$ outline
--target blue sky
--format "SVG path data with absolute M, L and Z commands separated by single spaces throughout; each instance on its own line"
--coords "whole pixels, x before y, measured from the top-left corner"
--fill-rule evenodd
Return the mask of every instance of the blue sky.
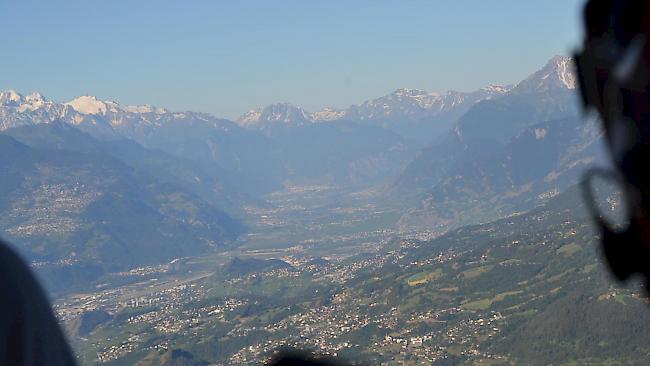
M 580 39 L 579 15 L 583 0 L 470 0 L 336 1 L 251 1 L 49 0 L 0 1 L 0 70 L 0 89 L 14 89 L 24 93 L 39 91 L 51 99 L 64 101 L 85 93 L 127 104 L 154 104 L 174 110 L 196 110 L 234 119 L 250 108 L 277 102 L 292 102 L 313 111 L 328 105 L 343 107 L 405 87 L 439 91 L 476 89 L 490 83 L 504 84 L 516 82 L 540 67 L 554 54 L 570 54 Z

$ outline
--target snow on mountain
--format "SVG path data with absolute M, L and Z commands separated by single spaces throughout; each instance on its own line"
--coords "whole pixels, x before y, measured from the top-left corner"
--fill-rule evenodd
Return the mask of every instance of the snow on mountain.
M 472 92 L 449 91 L 445 93 L 428 92 L 415 89 L 400 88 L 388 95 L 352 106 L 346 110 L 344 115 L 346 119 L 364 120 L 400 119 L 405 120 L 439 116 L 451 113 L 456 115 L 467 110 L 476 103 L 481 101 L 517 93 L 568 91 L 576 89 L 576 77 L 572 58 L 564 56 L 555 56 L 541 69 L 515 86 L 507 86 L 491 85 Z
M 274 104 L 263 109 L 260 116 L 260 121 L 269 122 L 278 122 L 286 124 L 303 124 L 311 121 L 309 116 L 302 108 L 286 103 L 277 103 L 279 104 Z
M 552 98 L 555 91 L 576 89 L 576 79 L 571 57 L 555 56 L 541 69 L 514 87 L 491 85 L 472 92 L 449 91 L 444 93 L 431 92 L 415 89 L 401 88 L 387 95 L 352 106 L 344 110 L 328 107 L 311 114 L 302 108 L 288 103 L 279 103 L 251 110 L 242 116 L 236 121 L 240 126 L 255 129 L 264 129 L 271 126 L 299 126 L 312 123 L 342 120 L 372 123 L 376 121 L 384 127 L 398 122 L 402 124 L 412 121 L 426 121 L 437 116 L 449 120 L 454 120 L 477 102 L 514 93 L 526 93 L 544 91 Z M 221 120 L 205 114 L 189 112 L 179 113 L 171 113 L 164 109 L 149 105 L 129 106 L 121 106 L 114 102 L 101 100 L 93 96 L 85 95 L 63 104 L 47 100 L 37 92 L 24 96 L 14 90 L 0 91 L 0 130 L 27 124 L 48 123 L 59 120 L 81 126 L 92 126 L 96 129 L 100 127 L 106 130 L 119 129 L 134 131 L 166 123 L 191 120 L 212 121 L 216 127 Z
M 169 113 L 168 109 L 156 107 L 148 104 L 144 104 L 146 105 L 142 105 L 128 106 L 124 107 L 124 110 L 131 113 L 142 114 L 148 113 L 163 114 Z
M 467 107 L 481 100 L 492 98 L 508 92 L 511 88 L 504 86 L 491 86 L 472 92 L 465 92 L 449 91 L 445 93 L 430 92 L 414 89 L 399 88 L 391 94 L 350 107 L 346 112 L 346 117 L 350 119 L 367 120 L 395 118 L 406 119 L 416 119 L 428 117 L 433 117 L 450 112 L 463 106 Z
M 574 63 L 572 59 L 567 57 L 557 56 L 556 61 L 556 68 L 560 81 L 569 89 L 576 89 L 576 77 Z
M 21 99 L 21 102 L 18 108 L 21 111 L 34 111 L 40 108 L 46 107 L 48 103 L 43 97 L 40 93 L 34 92 Z
M 23 100 L 23 96 L 15 91 L 13 90 L 7 90 L 9 91 L 4 91 L 0 92 L 0 105 L 12 105 L 16 103 L 18 103 Z
M 0 131 L 19 126 L 59 122 L 72 124 L 88 132 L 103 136 L 120 136 L 131 138 L 145 134 L 147 130 L 164 124 L 194 121 L 208 123 L 215 127 L 224 129 L 229 128 L 228 123 L 215 117 L 206 114 L 193 112 L 175 113 L 170 112 L 165 109 L 149 105 L 129 106 L 121 106 L 115 102 L 101 100 L 94 96 L 85 95 L 64 103 L 59 103 L 48 100 L 38 93 L 34 93 L 24 96 L 12 90 L 0 92 Z
M 249 128 L 264 128 L 270 125 L 277 125 L 292 126 L 318 122 L 324 122 L 340 120 L 359 121 L 367 121 L 391 119 L 404 119 L 408 120 L 439 115 L 456 109 L 464 105 L 468 106 L 482 100 L 489 99 L 507 93 L 512 87 L 492 85 L 474 92 L 467 93 L 452 91 L 443 94 L 415 89 L 401 88 L 394 91 L 393 93 L 352 106 L 344 110 L 327 107 L 319 111 L 312 113 L 307 112 L 301 108 L 287 103 L 274 104 L 262 109 L 252 109 L 240 117 L 237 121 L 240 125 Z
M 311 115 L 301 108 L 288 103 L 277 103 L 268 106 L 262 109 L 254 109 L 248 112 L 238 119 L 238 123 L 244 127 L 263 128 L 271 126 L 298 126 L 314 122 Z
M 492 93 L 501 94 L 506 93 L 511 90 L 514 87 L 510 85 L 506 86 L 492 85 L 492 84 L 480 89 L 488 93 Z
M 72 107 L 76 111 L 82 114 L 103 115 L 110 111 L 111 112 L 116 112 L 120 109 L 116 102 L 105 101 L 101 101 L 96 98 L 97 97 L 85 95 L 87 96 L 82 96 L 64 104 Z
M 310 115 L 311 119 L 315 122 L 322 122 L 338 120 L 345 116 L 345 110 L 336 109 L 332 107 L 326 107 L 320 111 L 315 112 Z
M 146 104 L 144 105 L 127 106 L 123 107 L 116 103 L 111 101 L 103 101 L 99 100 L 94 96 L 82 96 L 64 104 L 72 107 L 76 111 L 82 114 L 99 115 L 104 115 L 108 113 L 118 113 L 122 112 L 138 114 L 154 113 L 159 114 L 164 114 L 169 112 L 165 109 Z
M 260 108 L 256 108 L 250 110 L 243 115 L 237 120 L 239 124 L 244 125 L 242 126 L 250 125 L 254 125 L 258 123 L 260 119 L 262 113 L 262 109 Z
M 572 90 L 576 88 L 576 77 L 574 64 L 572 58 L 558 55 L 549 60 L 545 66 L 522 81 L 513 88 L 513 92 L 523 93 L 536 92 L 549 92 L 555 90 Z
M 0 131 L 8 128 L 32 124 L 45 123 L 50 123 L 63 117 L 69 115 L 70 108 L 63 105 L 46 99 L 39 93 L 32 93 L 26 96 L 12 90 L 0 91 Z

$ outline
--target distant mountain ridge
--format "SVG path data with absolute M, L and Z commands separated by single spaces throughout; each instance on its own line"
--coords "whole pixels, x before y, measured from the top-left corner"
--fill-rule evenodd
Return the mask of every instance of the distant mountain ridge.
M 473 92 L 467 92 L 449 91 L 445 93 L 428 92 L 416 89 L 400 88 L 387 95 L 355 105 L 343 110 L 327 107 L 322 110 L 312 113 L 306 111 L 302 108 L 288 103 L 279 103 L 270 105 L 264 108 L 252 109 L 240 117 L 237 121 L 240 125 L 247 127 L 260 127 L 267 123 L 278 122 L 288 124 L 314 123 L 337 120 L 352 120 L 359 121 L 399 117 L 412 118 L 420 118 L 427 115 L 432 116 L 450 111 L 466 103 L 472 104 L 478 101 L 488 99 L 508 92 L 513 87 L 491 85 Z
M 365 121 L 393 118 L 419 118 L 446 113 L 465 104 L 471 104 L 498 96 L 509 91 L 511 86 L 490 86 L 468 93 L 453 91 L 442 93 L 428 92 L 416 89 L 400 88 L 385 96 L 370 100 L 343 110 L 327 107 L 319 111 L 311 113 L 298 106 L 287 103 L 276 103 L 263 108 L 252 109 L 235 121 L 241 126 L 249 128 L 261 128 L 271 122 L 288 126 L 299 126 L 310 123 L 344 120 Z M 47 99 L 37 92 L 25 96 L 13 90 L 0 91 L 0 130 L 31 124 L 48 123 L 60 121 L 83 127 L 87 124 L 111 127 L 119 131 L 129 126 L 133 127 L 137 123 L 143 126 L 159 126 L 173 119 L 188 119 L 189 117 L 206 121 L 225 123 L 229 121 L 199 112 L 171 112 L 167 109 L 149 105 L 122 106 L 116 102 L 103 100 L 91 95 L 84 95 L 67 102 L 59 103 Z
M 452 128 L 441 140 L 431 144 L 407 167 L 391 189 L 391 195 L 401 200 L 405 196 L 417 197 L 415 206 L 402 216 L 398 225 L 403 228 L 425 227 L 440 230 L 472 223 L 492 221 L 497 218 L 528 210 L 577 182 L 586 167 L 593 163 L 606 163 L 606 156 L 600 128 L 595 121 L 583 121 L 579 113 L 575 77 L 571 58 L 556 55 L 539 70 L 523 80 L 499 98 L 478 102 L 459 118 Z
M 306 111 L 302 108 L 288 103 L 279 103 L 270 105 L 264 108 L 252 109 L 240 117 L 237 122 L 241 127 L 266 131 L 271 129 L 301 126 L 311 124 L 340 121 L 344 121 L 376 126 L 393 131 L 407 138 L 423 139 L 423 143 L 435 137 L 437 133 L 451 127 L 449 123 L 462 114 L 474 104 L 480 101 L 499 97 L 510 90 L 512 86 L 499 86 L 491 85 L 473 92 L 465 92 L 449 91 L 445 93 L 428 92 L 416 89 L 400 88 L 389 94 L 375 99 L 369 100 L 357 105 L 353 105 L 346 109 L 338 109 L 327 107 L 319 111 L 311 113 Z
M 387 95 L 373 99 L 342 109 L 328 107 L 312 113 L 290 103 L 278 103 L 250 110 L 235 121 L 237 125 L 250 129 L 264 130 L 277 127 L 297 127 L 315 123 L 338 121 L 348 121 L 373 125 L 392 130 L 408 138 L 432 139 L 443 130 L 450 127 L 452 123 L 476 103 L 505 96 L 511 92 L 520 93 L 537 88 L 554 88 L 558 82 L 570 89 L 575 88 L 575 77 L 572 72 L 569 57 L 556 56 L 548 63 L 556 63 L 557 77 L 552 77 L 546 68 L 537 72 L 545 75 L 536 74 L 514 86 L 490 85 L 472 92 L 449 91 L 441 93 L 405 88 L 398 89 Z M 190 112 L 171 112 L 166 109 L 148 105 L 122 106 L 115 102 L 101 100 L 93 96 L 85 95 L 63 103 L 48 100 L 39 93 L 33 93 L 26 96 L 12 90 L 0 92 L 0 130 L 29 124 L 48 123 L 58 120 L 73 124 L 96 134 L 117 135 L 130 138 L 147 133 L 150 129 L 174 122 L 193 120 L 203 121 L 221 129 L 233 129 L 233 122 L 204 113 Z
M 0 93 L 0 131 L 31 125 L 63 123 L 73 126 L 101 140 L 130 139 L 146 148 L 161 150 L 177 157 L 196 162 L 205 168 L 221 170 L 241 183 L 237 184 L 244 192 L 256 194 L 280 189 L 286 178 L 321 178 L 338 182 L 354 181 L 363 185 L 366 178 L 375 183 L 386 176 L 387 170 L 407 163 L 414 155 L 416 149 L 410 149 L 400 134 L 392 134 L 379 127 L 334 119 L 335 111 L 322 111 L 319 118 L 326 119 L 332 117 L 328 124 L 312 123 L 312 116 L 300 108 L 285 104 L 277 104 L 249 114 L 249 123 L 262 120 L 289 128 L 270 128 L 267 132 L 274 132 L 272 136 L 265 132 L 266 128 L 244 128 L 233 122 L 202 113 L 188 112 L 170 112 L 165 109 L 147 105 L 137 106 L 122 106 L 114 102 L 100 100 L 92 96 L 83 96 L 66 103 L 57 103 L 46 99 L 39 94 L 26 97 L 14 91 Z M 296 152 L 305 143 L 303 139 L 319 135 L 318 147 Z M 328 152 L 336 145 L 343 148 L 336 151 L 338 159 L 328 159 Z M 324 158 L 327 166 L 317 172 L 312 168 L 323 165 Z M 354 166 L 364 168 L 360 175 L 353 170 Z M 342 138 L 348 142 L 342 147 L 337 140 Z
M 420 187 L 433 185 L 438 176 L 447 172 L 455 165 L 499 150 L 524 129 L 537 123 L 565 117 L 578 115 L 578 106 L 575 91 L 575 83 L 565 83 L 560 80 L 575 80 L 571 69 L 566 67 L 571 58 L 556 56 L 541 69 L 524 80 L 498 98 L 479 102 L 474 105 L 457 120 L 441 141 L 431 144 L 421 152 L 419 157 L 411 163 L 397 183 L 398 189 L 405 190 L 416 190 Z

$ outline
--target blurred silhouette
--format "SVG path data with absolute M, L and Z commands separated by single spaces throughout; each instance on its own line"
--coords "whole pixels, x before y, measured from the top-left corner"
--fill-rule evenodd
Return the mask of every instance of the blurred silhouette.
M 286 348 L 278 351 L 275 357 L 273 357 L 270 363 L 271 366 L 326 366 L 343 365 L 340 360 L 335 360 L 329 357 L 317 357 L 310 353 L 290 348 Z
M 0 308 L 0 365 L 25 366 L 50 365 L 75 365 L 74 357 L 58 324 L 51 309 L 49 301 L 27 265 L 4 243 L 0 242 Z
M 650 290 L 650 170 L 647 165 L 650 161 L 650 46 L 650 19 L 648 2 L 643 0 L 589 0 L 584 8 L 585 34 L 583 50 L 576 55 L 579 84 L 585 108 L 596 110 L 601 118 L 615 171 L 593 170 L 585 177 L 583 189 L 593 216 L 600 229 L 603 252 L 614 275 L 622 282 L 637 272 L 645 276 L 646 288 Z M 626 225 L 614 225 L 604 219 L 595 202 L 592 183 L 597 178 L 617 183 L 623 194 L 626 210 Z

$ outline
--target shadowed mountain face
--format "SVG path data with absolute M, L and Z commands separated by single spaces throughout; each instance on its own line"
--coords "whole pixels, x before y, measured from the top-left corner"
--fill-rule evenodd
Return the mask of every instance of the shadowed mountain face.
M 213 166 L 209 169 L 205 169 L 200 163 L 174 156 L 161 150 L 147 149 L 130 139 L 98 140 L 73 126 L 59 122 L 54 123 L 33 125 L 9 129 L 2 133 L 36 149 L 49 149 L 73 152 L 84 154 L 110 156 L 119 160 L 141 172 L 166 182 L 171 182 L 196 195 L 206 201 L 235 214 L 239 213 L 242 202 L 246 202 L 254 198 L 244 194 L 235 177 L 227 170 L 218 166 Z
M 243 231 L 242 224 L 221 210 L 207 203 L 172 180 L 162 181 L 110 155 L 99 153 L 83 153 L 64 150 L 36 149 L 23 144 L 6 135 L 0 135 L 0 171 L 3 188 L 0 198 L 0 224 L 7 239 L 16 244 L 26 258 L 35 263 L 35 267 L 43 273 L 46 283 L 54 289 L 58 286 L 73 286 L 80 281 L 88 281 L 106 271 L 122 270 L 136 265 L 160 263 L 176 257 L 196 254 L 215 246 L 225 246 Z
M 173 349 L 165 352 L 161 355 L 158 355 L 157 352 L 152 352 L 152 354 L 143 360 L 137 363 L 136 366 L 207 366 L 208 363 L 195 359 L 192 354 L 181 349 Z
M 105 311 L 101 310 L 94 310 L 83 313 L 75 319 L 65 324 L 66 331 L 70 337 L 84 337 L 89 335 L 93 330 L 112 319 L 111 315 Z
M 577 182 L 588 167 L 594 164 L 605 164 L 607 160 L 601 131 L 595 121 L 582 121 L 576 118 L 569 118 L 536 124 L 526 129 L 496 152 L 458 163 L 431 188 L 424 195 L 419 205 L 405 214 L 399 222 L 404 226 L 426 226 L 442 230 L 446 227 L 488 221 L 515 213 L 526 211 L 556 195 Z

